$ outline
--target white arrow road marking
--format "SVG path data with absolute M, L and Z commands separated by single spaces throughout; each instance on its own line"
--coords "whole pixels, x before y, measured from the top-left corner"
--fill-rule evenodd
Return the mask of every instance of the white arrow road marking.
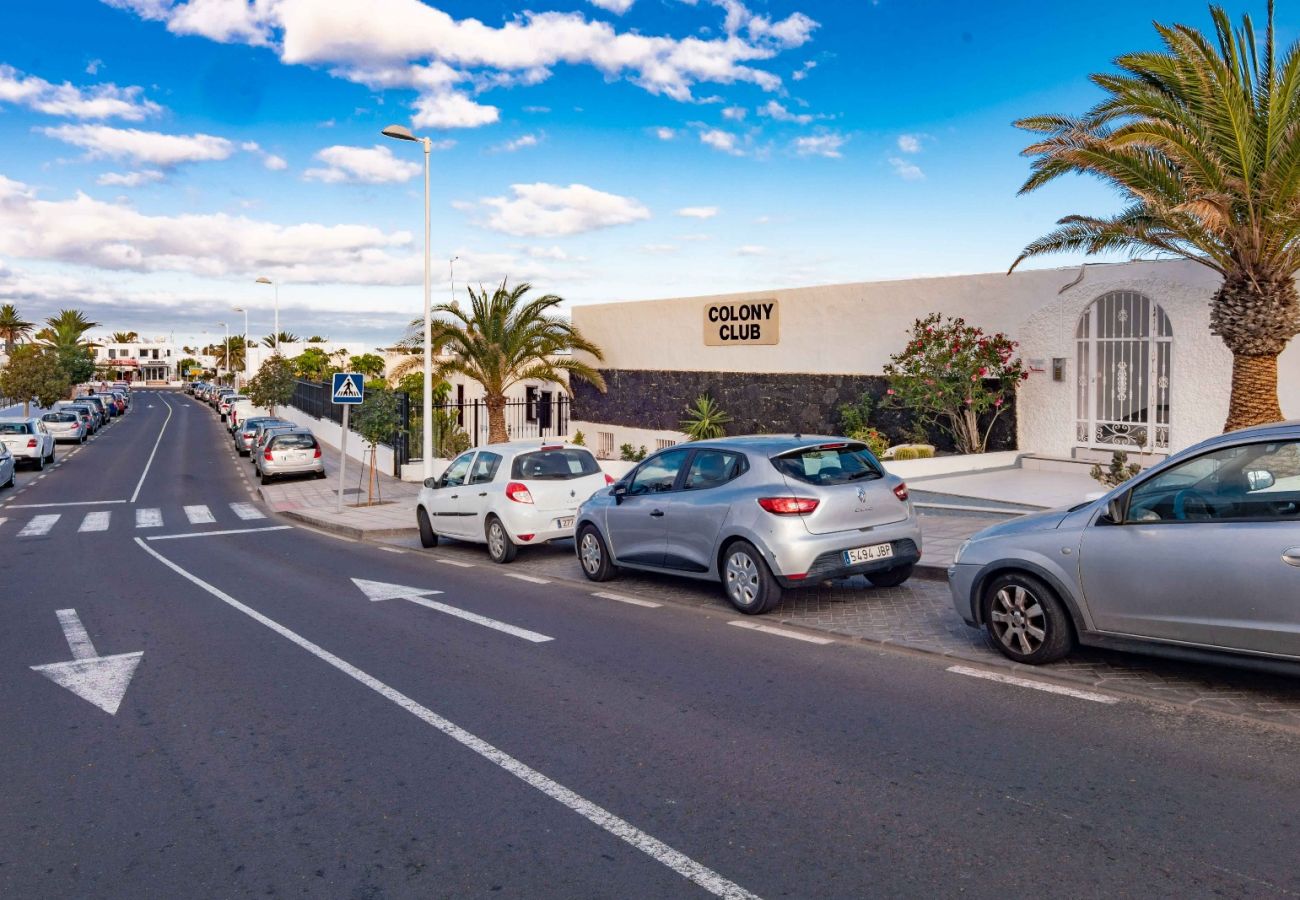
M 249 503 L 229 503 L 230 507 L 241 520 L 251 520 L 264 519 L 265 515 L 253 505 Z
M 41 536 L 47 534 L 61 517 L 61 514 L 48 514 L 44 515 L 36 515 L 18 534 L 19 537 Z
M 40 673 L 109 714 L 115 716 L 144 651 L 106 656 L 98 656 L 86 630 L 73 608 L 55 611 L 73 656 L 72 661 L 30 666 L 32 670 Z
M 160 527 L 163 525 L 163 521 L 161 509 L 155 508 L 137 508 L 136 513 L 136 528 L 145 528 Z
M 263 625 L 396 705 L 517 778 L 716 896 L 730 900 L 758 900 L 753 893 L 539 772 L 391 687 L 268 617 L 247 606 L 164 557 L 137 537 L 136 543 L 165 566 L 231 607 Z
M 1103 694 L 1066 687 L 1005 674 L 991 672 L 964 666 L 957 665 L 947 668 L 948 672 L 1000 683 L 1007 684 L 1109 705 L 1117 704 L 1118 698 Z
M 99 532 L 106 531 L 109 527 L 111 513 L 107 511 L 87 512 L 77 532 Z
M 551 637 L 502 622 L 435 601 L 426 599 L 427 595 L 441 594 L 442 591 L 421 589 L 393 584 L 353 578 L 354 584 L 372 601 L 402 599 L 430 609 L 434 610 L 533 642 L 538 643 L 552 641 Z
M 206 505 L 192 505 L 188 506 L 184 506 L 184 512 L 191 524 L 207 524 L 216 522 L 214 516 Z

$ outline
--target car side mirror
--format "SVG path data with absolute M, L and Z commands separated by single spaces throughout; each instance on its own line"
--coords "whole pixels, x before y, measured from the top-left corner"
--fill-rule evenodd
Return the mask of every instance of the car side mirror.
M 1264 470 L 1251 470 L 1246 473 L 1248 488 L 1250 492 L 1265 490 L 1273 486 L 1276 482 L 1275 476 L 1270 471 Z
M 1112 498 L 1108 501 L 1106 509 L 1106 517 L 1110 523 L 1116 525 L 1123 524 L 1126 512 L 1125 495 L 1123 494 Z
M 434 489 L 438 487 L 438 477 L 431 476 L 423 480 L 424 487 L 431 489 Z
M 628 488 L 627 484 L 623 482 L 616 482 L 611 489 L 611 493 L 617 504 L 621 504 L 627 494 Z

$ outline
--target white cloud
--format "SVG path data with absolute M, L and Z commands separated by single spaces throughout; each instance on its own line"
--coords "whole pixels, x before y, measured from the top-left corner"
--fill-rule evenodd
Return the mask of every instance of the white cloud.
M 546 106 L 529 105 L 523 107 L 523 111 L 533 114 L 546 114 L 551 112 L 551 108 Z
M 678 209 L 675 214 L 680 217 L 693 218 L 703 220 L 715 217 L 719 212 L 719 208 L 715 206 L 696 206 L 694 207 L 686 207 Z
M 288 162 L 278 155 L 271 154 L 267 154 L 263 160 L 264 167 L 273 171 L 282 171 L 288 167 Z
M 371 148 L 335 145 L 318 151 L 314 156 L 326 167 L 309 169 L 302 174 L 305 179 L 330 183 L 357 183 L 370 184 L 403 183 L 422 173 L 422 164 L 397 158 L 387 146 L 375 145 Z
M 537 146 L 541 142 L 541 137 L 537 134 L 528 133 L 499 145 L 493 149 L 503 152 L 515 152 L 519 150 Z
M 617 15 L 622 15 L 628 11 L 633 5 L 636 0 L 588 0 L 591 4 Z
M 679 250 L 676 245 L 664 243 L 649 243 L 641 245 L 641 250 L 646 253 L 657 255 L 665 255 L 675 253 Z
M 810 60 L 805 62 L 801 68 L 792 73 L 792 80 L 801 81 L 807 78 L 809 74 L 817 65 L 816 61 Z
M 103 125 L 64 125 L 37 129 L 42 134 L 87 150 L 93 158 L 129 159 L 139 163 L 169 167 L 188 162 L 224 160 L 234 152 L 236 146 L 225 138 L 204 134 L 178 135 L 132 129 L 120 129 Z
M 767 255 L 770 251 L 767 247 L 760 245 L 742 245 L 736 249 L 737 255 L 749 257 Z
M 100 59 L 92 59 L 87 64 L 85 68 L 85 73 L 93 76 L 98 74 L 99 69 L 103 66 L 103 61 Z
M 892 167 L 895 174 L 904 180 L 911 181 L 923 180 L 925 177 L 924 173 L 920 167 L 908 160 L 897 157 L 890 157 L 889 162 Z
M 760 115 L 766 116 L 778 121 L 805 124 L 812 122 L 814 117 L 809 114 L 796 114 L 791 112 L 782 104 L 776 100 L 772 100 L 758 109 Z
M 724 118 L 730 121 L 743 121 L 746 117 L 747 111 L 744 107 L 736 106 L 731 106 L 723 109 L 722 114 Z
M 675 139 L 677 135 L 676 131 L 674 129 L 667 127 L 658 127 L 654 129 L 654 133 L 657 138 L 662 141 L 670 141 Z
M 800 137 L 795 140 L 793 146 L 796 153 L 801 156 L 820 156 L 830 158 L 842 158 L 841 148 L 848 142 L 848 137 L 835 132 L 826 132 L 818 135 Z
M 744 155 L 744 151 L 740 148 L 737 136 L 733 133 L 718 129 L 708 129 L 700 132 L 700 141 L 706 145 L 726 153 L 739 156 Z
M 494 123 L 500 120 L 499 108 L 478 103 L 461 91 L 442 91 L 422 96 L 416 101 L 413 123 L 416 127 L 447 128 L 471 128 Z
M 633 222 L 650 218 L 649 210 L 636 199 L 600 191 L 581 184 L 562 186 L 544 183 L 511 185 L 512 197 L 483 197 L 476 207 L 488 213 L 482 224 L 489 228 L 512 235 L 534 237 L 552 237 L 576 234 Z
M 122 87 L 109 83 L 80 88 L 66 82 L 56 85 L 36 76 L 26 75 L 9 65 L 0 64 L 0 101 L 21 105 L 41 113 L 79 119 L 99 119 L 118 118 L 130 121 L 138 121 L 161 112 L 162 106 L 142 98 L 142 87 Z
M 902 134 L 897 139 L 897 146 L 899 150 L 905 153 L 912 154 L 919 153 L 922 149 L 922 135 L 916 134 Z
M 704 233 L 690 233 L 676 236 L 675 239 L 681 242 L 705 242 L 713 239 L 712 235 Z
M 137 187 L 149 183 L 158 182 L 165 179 L 165 173 L 159 170 L 141 170 L 125 173 L 106 172 L 95 179 L 98 185 L 108 186 Z

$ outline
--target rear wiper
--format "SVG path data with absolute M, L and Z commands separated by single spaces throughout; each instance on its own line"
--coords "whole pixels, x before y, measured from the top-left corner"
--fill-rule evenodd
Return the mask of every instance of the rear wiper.
M 849 476 L 848 481 L 856 480 L 870 476 L 877 479 L 883 477 L 880 472 L 872 470 L 863 470 L 863 471 L 855 473 Z

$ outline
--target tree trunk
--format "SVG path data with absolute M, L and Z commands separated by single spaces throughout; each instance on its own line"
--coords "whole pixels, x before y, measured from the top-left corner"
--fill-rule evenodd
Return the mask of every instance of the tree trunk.
M 506 442 L 510 439 L 506 423 L 504 410 L 506 401 L 504 396 L 498 395 L 490 395 L 485 398 L 485 402 L 488 412 L 489 432 L 488 443 L 493 444 Z
M 1256 425 L 1281 421 L 1283 417 L 1278 398 L 1277 387 L 1277 355 L 1243 355 L 1234 355 L 1229 413 L 1224 428 L 1225 432 Z

